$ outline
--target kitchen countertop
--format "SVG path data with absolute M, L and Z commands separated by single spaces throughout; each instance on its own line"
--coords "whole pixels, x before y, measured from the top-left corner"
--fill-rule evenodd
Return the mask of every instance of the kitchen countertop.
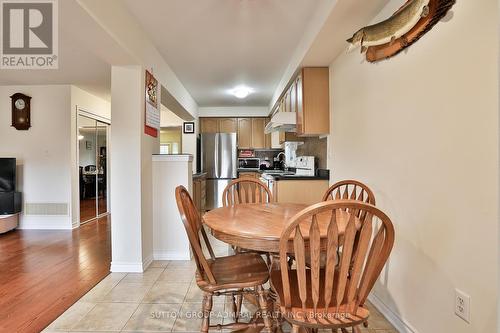
M 275 181 L 284 180 L 329 180 L 329 176 L 317 176 L 319 175 L 313 176 L 308 176 L 288 175 L 274 175 L 268 174 L 264 177 L 268 178 L 275 180 Z
M 321 169 L 317 171 L 315 176 L 306 176 L 279 174 L 266 174 L 264 178 L 271 179 L 276 181 L 283 180 L 329 180 L 330 178 L 329 174 L 329 170 Z M 238 172 L 253 172 L 263 174 L 267 171 L 273 171 L 271 170 L 243 169 L 238 169 Z
M 267 174 L 263 177 L 270 179 L 277 181 L 282 180 L 329 180 L 330 176 L 330 174 L 329 170 L 325 169 L 317 169 L 316 172 L 315 176 L 295 175 L 294 173 L 293 175 L 287 174 Z
M 245 168 L 238 168 L 237 171 L 240 172 L 252 172 L 261 173 L 264 171 L 256 168 L 254 169 Z

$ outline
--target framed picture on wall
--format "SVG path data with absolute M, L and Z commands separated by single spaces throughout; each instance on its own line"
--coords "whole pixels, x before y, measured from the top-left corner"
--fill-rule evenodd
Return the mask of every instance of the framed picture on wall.
M 195 123 L 193 122 L 184 122 L 183 125 L 183 133 L 186 134 L 191 134 L 195 133 Z

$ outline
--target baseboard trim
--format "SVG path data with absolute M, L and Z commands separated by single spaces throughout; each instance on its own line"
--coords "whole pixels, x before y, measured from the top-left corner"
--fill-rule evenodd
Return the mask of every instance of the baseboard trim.
M 391 309 L 376 295 L 373 293 L 369 295 L 368 300 L 372 303 L 375 308 L 381 312 L 384 316 L 396 329 L 400 333 L 420 333 L 404 319 L 402 318 Z
M 28 230 L 72 230 L 73 226 L 71 224 L 67 225 L 68 224 L 54 223 L 50 223 L 45 222 L 41 223 L 26 223 L 20 222 L 20 223 L 17 229 Z
M 153 261 L 153 256 L 152 254 L 146 258 L 143 262 L 142 267 L 144 272 L 149 266 L 150 266 Z
M 154 260 L 191 260 L 191 255 L 189 251 L 186 253 L 187 252 L 171 251 L 154 251 L 153 256 Z
M 113 262 L 112 260 L 110 271 L 112 272 L 133 273 L 141 273 L 144 271 L 142 262 Z

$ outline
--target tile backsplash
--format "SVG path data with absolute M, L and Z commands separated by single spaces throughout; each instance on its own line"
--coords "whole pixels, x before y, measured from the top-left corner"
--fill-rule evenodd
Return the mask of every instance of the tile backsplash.
M 315 156 L 316 168 L 325 169 L 327 168 L 327 138 L 309 137 L 305 137 L 300 139 L 305 143 L 298 146 L 296 154 L 299 156 Z
M 279 153 L 284 150 L 256 150 L 255 153 L 255 157 L 259 158 L 262 160 L 264 160 L 267 156 L 268 160 L 272 163 L 273 162 L 273 158 L 279 154 Z

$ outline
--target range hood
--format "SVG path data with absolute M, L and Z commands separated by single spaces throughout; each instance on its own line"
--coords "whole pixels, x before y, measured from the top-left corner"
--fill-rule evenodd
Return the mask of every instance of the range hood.
M 276 112 L 272 117 L 270 122 L 266 126 L 264 132 L 267 134 L 278 131 L 289 132 L 296 132 L 296 112 Z

